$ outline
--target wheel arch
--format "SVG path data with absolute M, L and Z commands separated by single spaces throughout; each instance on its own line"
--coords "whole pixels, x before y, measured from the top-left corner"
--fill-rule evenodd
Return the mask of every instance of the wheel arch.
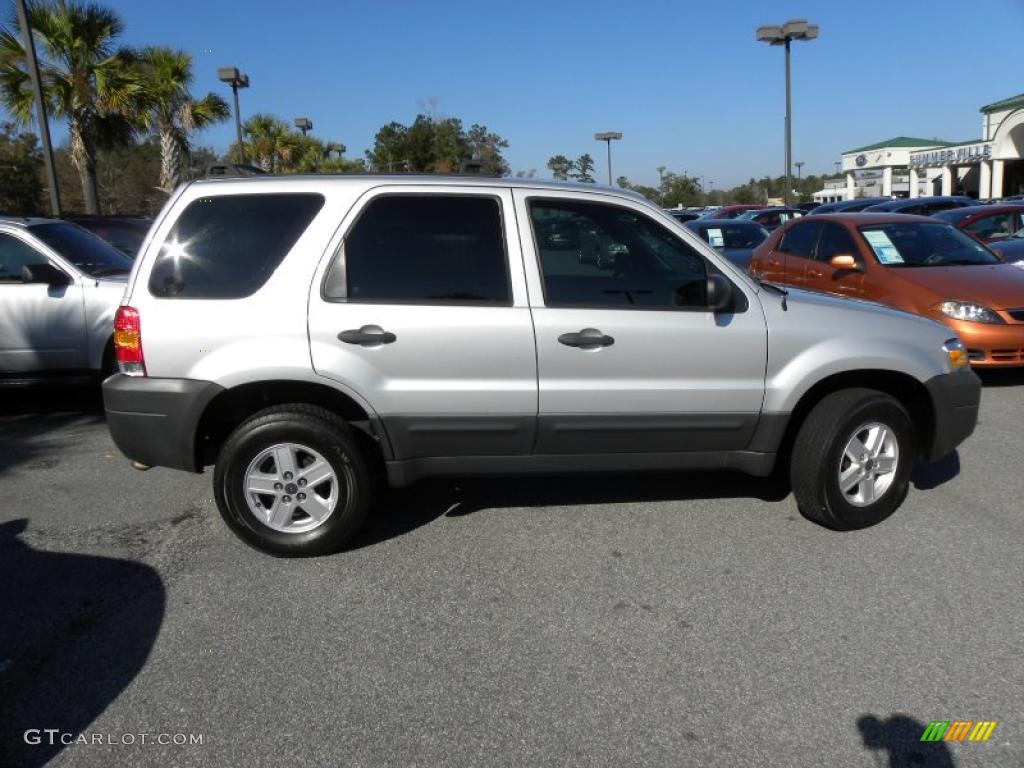
M 268 407 L 297 403 L 317 405 L 337 414 L 353 427 L 366 448 L 380 452 L 385 459 L 391 455 L 391 448 L 382 422 L 377 415 L 348 394 L 326 384 L 291 380 L 262 380 L 237 385 L 218 393 L 206 406 L 197 424 L 194 447 L 197 467 L 201 467 L 215 463 L 221 448 L 230 433 L 249 416 Z
M 831 374 L 816 383 L 801 396 L 792 412 L 781 441 L 779 452 L 788 455 L 791 451 L 797 433 L 813 407 L 829 394 L 843 389 L 859 387 L 874 389 L 896 398 L 907 410 L 915 429 L 916 449 L 919 455 L 924 453 L 933 441 L 935 432 L 935 415 L 931 396 L 924 384 L 909 374 L 890 370 L 853 370 Z

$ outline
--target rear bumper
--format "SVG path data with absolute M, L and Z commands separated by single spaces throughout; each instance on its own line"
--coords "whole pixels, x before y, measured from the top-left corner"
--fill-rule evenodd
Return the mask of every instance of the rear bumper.
M 977 422 L 981 393 L 981 382 L 977 375 L 970 371 L 965 371 L 936 376 L 924 383 L 931 397 L 934 410 L 935 427 L 930 446 L 925 446 L 924 456 L 926 460 L 934 460 L 942 457 L 949 453 L 973 433 Z
M 199 472 L 203 469 L 196 455 L 196 432 L 199 421 L 207 405 L 223 388 L 211 382 L 183 379 L 132 377 L 119 374 L 107 378 L 102 387 L 108 429 L 119 450 L 130 459 L 149 465 Z

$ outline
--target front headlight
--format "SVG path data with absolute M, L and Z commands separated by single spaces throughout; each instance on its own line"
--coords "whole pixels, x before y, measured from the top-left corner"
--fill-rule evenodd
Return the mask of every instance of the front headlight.
M 992 310 L 980 305 L 968 302 L 949 300 L 935 305 L 934 309 L 945 316 L 962 321 L 993 324 L 1001 324 L 1005 322 Z
M 967 350 L 959 339 L 954 338 L 946 341 L 943 345 L 943 351 L 946 353 L 949 364 L 953 370 L 963 370 L 969 368 L 969 358 Z

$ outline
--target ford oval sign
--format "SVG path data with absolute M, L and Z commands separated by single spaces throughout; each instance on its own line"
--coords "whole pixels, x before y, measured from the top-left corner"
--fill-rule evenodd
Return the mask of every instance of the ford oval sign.
M 867 158 L 865 154 L 861 154 L 856 157 L 855 161 L 857 166 L 863 166 L 867 164 Z

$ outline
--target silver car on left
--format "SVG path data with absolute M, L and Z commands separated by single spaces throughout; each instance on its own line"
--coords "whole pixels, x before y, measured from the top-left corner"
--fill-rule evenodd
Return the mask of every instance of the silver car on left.
M 123 293 L 133 263 L 129 258 L 99 238 L 74 224 L 56 219 L 0 217 L 0 381 L 45 378 L 67 374 L 107 374 L 116 367 L 112 348 L 113 317 Z

